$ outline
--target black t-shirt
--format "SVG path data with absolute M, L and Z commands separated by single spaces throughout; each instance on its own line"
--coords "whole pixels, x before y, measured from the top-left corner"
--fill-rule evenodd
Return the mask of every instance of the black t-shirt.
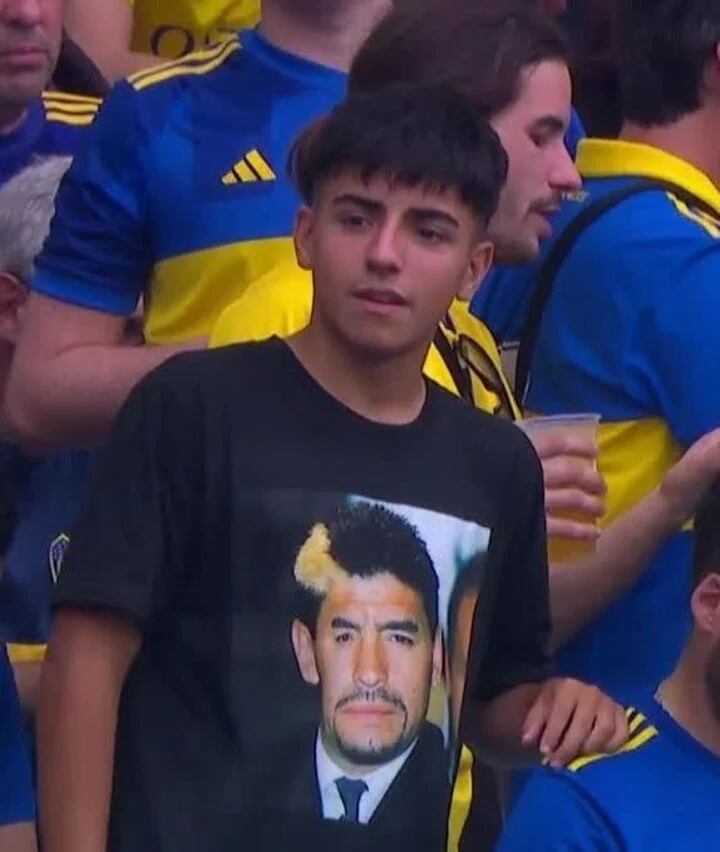
M 125 684 L 119 711 L 109 848 L 111 852 L 336 849 L 440 850 L 444 844 L 450 792 L 459 744 L 455 732 L 464 682 L 469 696 L 487 700 L 518 684 L 546 678 L 549 621 L 541 474 L 536 456 L 520 429 L 477 412 L 431 384 L 422 413 L 414 423 L 400 427 L 371 423 L 349 410 L 317 385 L 283 342 L 272 341 L 177 357 L 147 378 L 131 395 L 101 456 L 90 500 L 73 537 L 55 599 L 58 607 L 102 607 L 138 622 L 144 642 Z

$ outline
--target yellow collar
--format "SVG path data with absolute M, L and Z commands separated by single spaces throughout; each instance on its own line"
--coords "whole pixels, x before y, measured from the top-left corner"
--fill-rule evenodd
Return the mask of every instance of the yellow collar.
M 617 140 L 587 139 L 581 141 L 578 149 L 577 162 L 578 168 L 583 178 L 598 178 L 628 176 L 647 178 L 657 178 L 672 181 L 695 195 L 720 212 L 720 191 L 707 175 L 688 162 L 653 146 Z

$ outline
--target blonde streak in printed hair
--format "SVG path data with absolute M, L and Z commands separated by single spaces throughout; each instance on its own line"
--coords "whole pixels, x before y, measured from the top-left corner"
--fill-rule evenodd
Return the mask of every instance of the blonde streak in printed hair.
M 331 542 L 328 528 L 323 524 L 316 524 L 312 529 L 310 534 L 298 553 L 294 568 L 294 575 L 299 584 L 309 591 L 319 596 L 325 596 L 334 583 L 347 577 L 347 573 L 334 559 L 330 553 Z

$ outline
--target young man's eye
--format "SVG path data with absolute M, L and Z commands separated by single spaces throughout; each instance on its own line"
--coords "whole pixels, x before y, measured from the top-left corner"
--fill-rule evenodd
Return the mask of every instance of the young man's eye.
M 340 221 L 343 226 L 349 229 L 358 229 L 367 225 L 369 220 L 364 216 L 360 214 L 345 214 L 340 217 Z
M 418 229 L 418 234 L 424 241 L 434 243 L 442 243 L 447 241 L 447 236 L 443 231 L 433 228 L 423 227 Z

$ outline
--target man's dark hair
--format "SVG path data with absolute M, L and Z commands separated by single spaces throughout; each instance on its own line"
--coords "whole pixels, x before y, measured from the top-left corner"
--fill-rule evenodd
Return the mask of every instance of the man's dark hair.
M 699 585 L 709 574 L 720 573 L 720 479 L 718 479 L 705 497 L 696 515 L 694 525 L 694 586 Z
M 508 160 L 497 135 L 462 96 L 447 86 L 397 84 L 371 94 L 361 93 L 351 96 L 326 117 L 310 127 L 295 144 L 290 156 L 290 173 L 306 203 L 311 204 L 323 182 L 347 171 L 357 172 L 365 182 L 377 176 L 384 176 L 396 184 L 444 190 L 454 190 L 483 223 L 487 223 L 496 210 L 501 190 L 507 176 Z
M 523 70 L 545 60 L 568 60 L 568 47 L 557 25 L 539 10 L 537 3 L 520 0 L 414 0 L 396 4 L 370 35 L 356 57 L 350 72 L 350 91 L 379 91 L 402 80 L 420 84 L 432 82 L 450 85 L 466 97 L 484 118 L 490 119 L 516 101 L 520 91 Z
M 709 62 L 715 54 L 720 38 L 720 4 L 715 0 L 617 0 L 617 56 L 623 113 L 624 118 L 644 126 L 669 124 L 700 108 L 704 98 L 704 75 Z
M 330 556 L 349 576 L 369 579 L 381 574 L 389 574 L 419 594 L 433 637 L 438 626 L 438 579 L 426 545 L 415 527 L 398 514 L 382 506 L 359 502 L 340 507 L 332 517 L 324 521 L 330 539 Z M 314 635 L 323 597 L 299 586 L 296 615 Z
M 456 579 L 450 597 L 448 607 L 447 636 L 447 655 L 452 667 L 453 657 L 457 650 L 456 646 L 458 633 L 458 620 L 460 607 L 462 602 L 468 594 L 478 595 L 480 587 L 485 558 L 485 554 L 479 554 L 463 567 Z

